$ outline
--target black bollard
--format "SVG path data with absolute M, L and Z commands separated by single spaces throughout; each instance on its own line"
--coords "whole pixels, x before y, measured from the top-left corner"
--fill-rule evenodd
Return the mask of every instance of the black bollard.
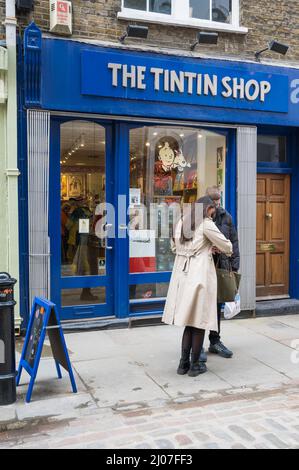
M 2 272 L 0 275 L 0 406 L 12 404 L 16 401 L 16 372 L 15 349 L 15 338 L 14 315 L 14 307 L 16 303 L 14 300 L 14 285 L 17 281 L 10 277 L 9 273 Z

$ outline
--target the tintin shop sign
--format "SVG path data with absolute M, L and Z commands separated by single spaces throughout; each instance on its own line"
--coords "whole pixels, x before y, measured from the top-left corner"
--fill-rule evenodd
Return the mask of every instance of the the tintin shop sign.
M 84 50 L 81 54 L 81 93 L 87 95 L 165 102 L 263 111 L 287 113 L 289 85 L 287 76 L 269 73 L 255 72 L 248 67 L 246 71 L 236 68 L 236 64 L 230 67 L 205 66 L 200 59 L 195 62 L 171 59 L 147 57 L 135 54 L 100 52 Z

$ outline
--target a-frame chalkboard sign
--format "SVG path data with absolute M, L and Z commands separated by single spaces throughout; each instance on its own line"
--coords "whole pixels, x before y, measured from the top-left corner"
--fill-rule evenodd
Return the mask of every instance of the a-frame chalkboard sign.
M 64 336 L 57 309 L 55 304 L 43 298 L 35 297 L 33 303 L 29 322 L 18 371 L 16 382 L 19 386 L 23 367 L 31 377 L 26 397 L 26 402 L 30 402 L 33 388 L 37 373 L 42 352 L 44 341 L 47 333 L 49 338 L 51 347 L 57 370 L 58 378 L 62 378 L 60 367 L 61 365 L 69 374 L 73 392 L 77 394 L 77 389 L 68 353 Z

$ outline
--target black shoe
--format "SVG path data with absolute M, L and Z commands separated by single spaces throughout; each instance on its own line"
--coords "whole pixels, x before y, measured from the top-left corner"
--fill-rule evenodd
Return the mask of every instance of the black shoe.
M 198 361 L 196 362 L 192 362 L 189 370 L 188 375 L 191 377 L 195 377 L 208 371 L 205 363 L 203 362 Z
M 177 371 L 177 374 L 181 375 L 185 375 L 189 370 L 190 366 L 190 360 L 188 359 L 181 358 Z
M 218 341 L 218 342 L 214 344 L 210 344 L 209 351 L 211 353 L 217 354 L 224 358 L 230 358 L 233 356 L 233 352 L 231 351 L 227 348 L 224 345 L 221 341 Z
M 207 362 L 207 355 L 203 347 L 200 354 L 200 356 L 199 361 L 201 362 L 205 362 L 203 363 Z

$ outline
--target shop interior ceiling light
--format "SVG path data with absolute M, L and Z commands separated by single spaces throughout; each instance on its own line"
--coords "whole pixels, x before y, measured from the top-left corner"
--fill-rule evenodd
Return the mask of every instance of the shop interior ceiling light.
M 282 55 L 286 55 L 287 51 L 288 53 L 289 46 L 278 42 L 274 40 L 273 40 L 269 42 L 268 47 L 261 50 L 255 53 L 255 56 L 256 60 L 260 60 L 260 55 L 269 50 L 280 54 Z
M 217 45 L 218 41 L 218 33 L 212 32 L 202 32 L 202 31 L 198 33 L 198 38 L 196 42 L 192 45 L 191 46 L 191 50 L 193 51 L 197 45 L 198 44 Z
M 127 37 L 136 38 L 147 39 L 148 35 L 148 30 L 149 28 L 145 26 L 135 25 L 127 25 L 127 30 L 119 39 L 120 42 L 123 43 Z

